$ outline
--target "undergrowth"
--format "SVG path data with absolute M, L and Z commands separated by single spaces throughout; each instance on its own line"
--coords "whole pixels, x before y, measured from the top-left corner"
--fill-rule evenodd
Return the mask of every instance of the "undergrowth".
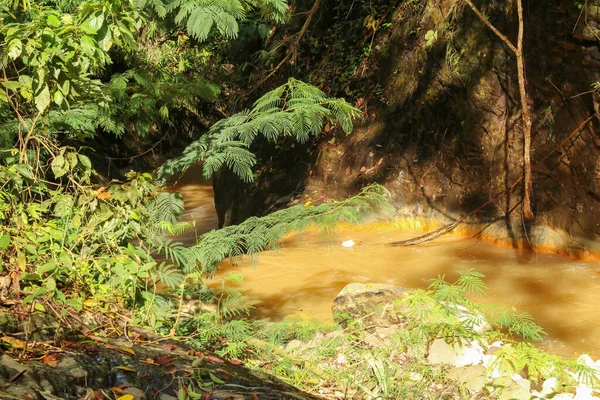
M 569 360 L 546 352 L 534 346 L 533 342 L 541 340 L 546 334 L 527 313 L 518 313 L 513 309 L 498 311 L 496 307 L 482 307 L 472 299 L 486 295 L 483 275 L 466 269 L 454 283 L 448 283 L 443 275 L 433 280 L 427 289 L 412 290 L 394 304 L 393 308 L 377 309 L 373 313 L 393 313 L 402 322 L 385 327 L 365 326 L 364 321 L 343 316 L 346 329 L 312 319 L 289 318 L 277 323 L 241 319 L 219 322 L 218 314 L 200 312 L 181 325 L 179 334 L 191 335 L 190 343 L 201 347 L 210 346 L 213 351 L 224 357 L 243 360 L 248 367 L 273 374 L 284 381 L 309 392 L 333 399 L 389 399 L 412 398 L 434 399 L 447 398 L 498 398 L 510 385 L 515 374 L 525 377 L 535 386 L 552 376 L 558 380 L 557 391 L 568 392 L 581 383 L 598 388 L 600 373 L 599 368 L 586 364 L 585 359 Z M 441 339 L 455 349 L 476 344 L 485 352 L 488 347 L 502 345 L 494 355 L 487 355 L 486 372 L 488 383 L 476 393 L 471 391 L 458 379 L 464 372 L 452 366 L 431 364 L 427 357 L 433 342 Z M 343 317 L 338 315 L 335 320 L 340 321 Z

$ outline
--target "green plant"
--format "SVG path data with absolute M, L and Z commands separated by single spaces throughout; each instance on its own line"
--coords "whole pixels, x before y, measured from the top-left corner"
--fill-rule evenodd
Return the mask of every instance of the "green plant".
M 318 136 L 322 131 L 326 123 L 339 124 L 345 132 L 349 133 L 353 127 L 352 120 L 360 116 L 360 111 L 341 99 L 329 99 L 319 88 L 291 78 L 287 83 L 267 93 L 256 101 L 253 108 L 221 120 L 212 126 L 210 130 L 199 139 L 188 146 L 180 157 L 169 160 L 157 171 L 158 177 L 163 180 L 176 173 L 182 173 L 193 164 L 203 161 L 203 173 L 206 178 L 210 178 L 219 170 L 225 166 L 247 183 L 254 179 L 252 168 L 257 160 L 249 148 L 257 136 L 261 135 L 273 143 L 281 137 L 291 137 L 302 144 L 311 137 Z

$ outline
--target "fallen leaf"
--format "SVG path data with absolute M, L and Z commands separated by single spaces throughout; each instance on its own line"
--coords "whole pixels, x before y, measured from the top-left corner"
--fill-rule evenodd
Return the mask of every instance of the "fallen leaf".
M 46 354 L 41 360 L 41 362 L 53 368 L 56 368 L 59 363 L 61 357 L 59 354 L 55 353 L 49 353 L 51 354 Z
M 20 274 L 18 271 L 14 271 L 10 273 L 10 274 L 12 281 L 12 287 L 15 294 L 19 295 L 20 293 Z
M 119 351 L 120 350 L 124 352 L 128 353 L 135 356 L 136 355 L 135 351 L 131 348 L 123 345 L 119 347 Z
M 236 365 L 243 365 L 243 362 L 241 360 L 237 359 L 230 359 L 227 361 L 231 364 Z
M 11 280 L 10 276 L 6 275 L 8 276 L 1 276 L 0 279 L 0 290 L 6 289 L 10 287 L 11 281 Z
M 121 370 L 131 372 L 135 372 L 137 371 L 132 368 L 125 366 L 117 366 L 114 368 Z
M 133 395 L 129 394 L 125 394 L 125 395 L 118 397 L 117 400 L 134 400 L 134 399 Z
M 159 356 L 154 358 L 154 362 L 159 365 L 163 366 L 168 365 L 172 363 L 172 361 L 176 359 L 176 357 L 171 355 L 162 355 L 164 356 Z
M 0 338 L 0 341 L 7 343 L 13 347 L 15 349 L 23 349 L 26 347 L 26 343 L 23 341 L 19 339 L 8 336 L 4 336 Z
M 207 355 L 203 358 L 209 362 L 219 364 L 224 364 L 225 362 L 224 360 L 216 356 L 211 355 Z

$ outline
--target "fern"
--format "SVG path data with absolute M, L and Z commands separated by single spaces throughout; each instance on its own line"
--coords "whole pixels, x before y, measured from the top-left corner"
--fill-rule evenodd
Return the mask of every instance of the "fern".
M 315 226 L 321 229 L 332 229 L 332 225 L 342 222 L 356 223 L 364 216 L 371 213 L 379 207 L 383 208 L 390 207 L 387 198 L 388 192 L 380 185 L 372 185 L 362 190 L 360 194 L 343 201 L 323 204 L 316 207 L 299 205 L 275 212 L 263 217 L 252 217 L 238 225 L 231 226 L 202 235 L 196 245 L 182 250 L 187 254 L 184 258 L 184 262 L 180 265 L 185 273 L 192 272 L 199 262 L 202 269 L 202 273 L 210 275 L 215 273 L 220 262 L 228 257 L 239 259 L 242 255 L 247 254 L 251 256 L 266 249 L 273 249 L 277 248 L 281 239 L 287 234 L 294 231 L 304 231 L 311 227 Z
M 163 181 L 168 177 L 176 173 L 183 172 L 192 165 L 200 161 L 204 162 L 203 173 L 206 178 L 211 178 L 215 172 L 224 167 L 229 168 L 244 181 L 249 182 L 253 180 L 252 169 L 257 160 L 249 149 L 257 136 L 261 135 L 271 142 L 275 142 L 281 137 L 290 137 L 301 143 L 306 142 L 309 138 L 318 136 L 326 123 L 339 124 L 345 132 L 349 133 L 353 128 L 352 120 L 360 116 L 360 111 L 341 99 L 329 99 L 319 88 L 291 78 L 287 83 L 269 92 L 256 101 L 252 109 L 241 112 L 214 124 L 207 133 L 187 147 L 180 157 L 167 161 L 157 172 L 158 178 Z
M 170 264 L 163 262 L 158 265 L 156 272 L 158 282 L 161 282 L 167 286 L 168 288 L 173 289 L 181 285 L 184 280 L 184 276 L 175 268 Z
M 263 18 L 272 20 L 278 23 L 282 22 L 288 7 L 285 0 L 174 0 L 166 8 L 167 12 L 178 11 L 175 17 L 175 22 L 181 25 L 185 24 L 187 31 L 191 36 L 200 41 L 205 41 L 214 30 L 218 31 L 221 36 L 230 39 L 237 37 L 239 30 L 238 21 L 244 21 L 249 10 L 256 9 L 260 10 Z
M 538 341 L 543 339 L 543 336 L 547 335 L 543 329 L 535 323 L 530 313 L 523 313 L 517 314 L 514 309 L 510 309 L 498 316 L 495 322 L 500 328 L 506 328 L 509 333 L 519 336 L 527 340 L 534 340 Z
M 154 198 L 149 207 L 150 220 L 158 223 L 160 221 L 165 221 L 171 224 L 176 224 L 178 220 L 180 220 L 184 210 L 184 203 L 183 196 L 178 193 L 171 193 L 163 192 Z

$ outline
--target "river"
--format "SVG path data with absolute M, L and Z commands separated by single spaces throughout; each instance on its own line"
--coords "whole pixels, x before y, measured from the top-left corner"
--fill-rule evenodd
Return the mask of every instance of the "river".
M 600 358 L 600 289 L 600 262 L 574 260 L 555 255 L 528 253 L 503 248 L 456 235 L 448 235 L 422 245 L 410 247 L 393 247 L 388 243 L 416 236 L 423 232 L 406 230 L 394 222 L 380 222 L 357 226 L 346 226 L 338 230 L 336 238 L 328 241 L 315 234 L 294 235 L 286 239 L 281 250 L 261 252 L 255 265 L 248 264 L 235 268 L 244 275 L 244 282 L 239 285 L 256 304 L 252 317 L 279 320 L 288 315 L 300 313 L 331 321 L 331 305 L 336 296 L 345 285 L 351 282 L 382 282 L 410 288 L 426 288 L 430 279 L 442 274 L 450 281 L 457 279 L 457 271 L 472 268 L 484 274 L 488 291 L 483 303 L 514 307 L 520 312 L 530 312 L 549 335 L 541 346 L 554 353 L 572 357 L 586 352 L 596 358 Z M 186 202 L 185 220 L 195 220 L 196 231 L 179 238 L 183 242 L 194 242 L 196 235 L 215 228 L 217 223 L 212 196 L 212 188 L 209 184 L 184 182 L 175 189 L 182 193 Z M 220 276 L 233 268 L 226 260 L 212 284 L 218 284 Z M 348 249 L 340 244 L 348 239 L 357 243 Z

